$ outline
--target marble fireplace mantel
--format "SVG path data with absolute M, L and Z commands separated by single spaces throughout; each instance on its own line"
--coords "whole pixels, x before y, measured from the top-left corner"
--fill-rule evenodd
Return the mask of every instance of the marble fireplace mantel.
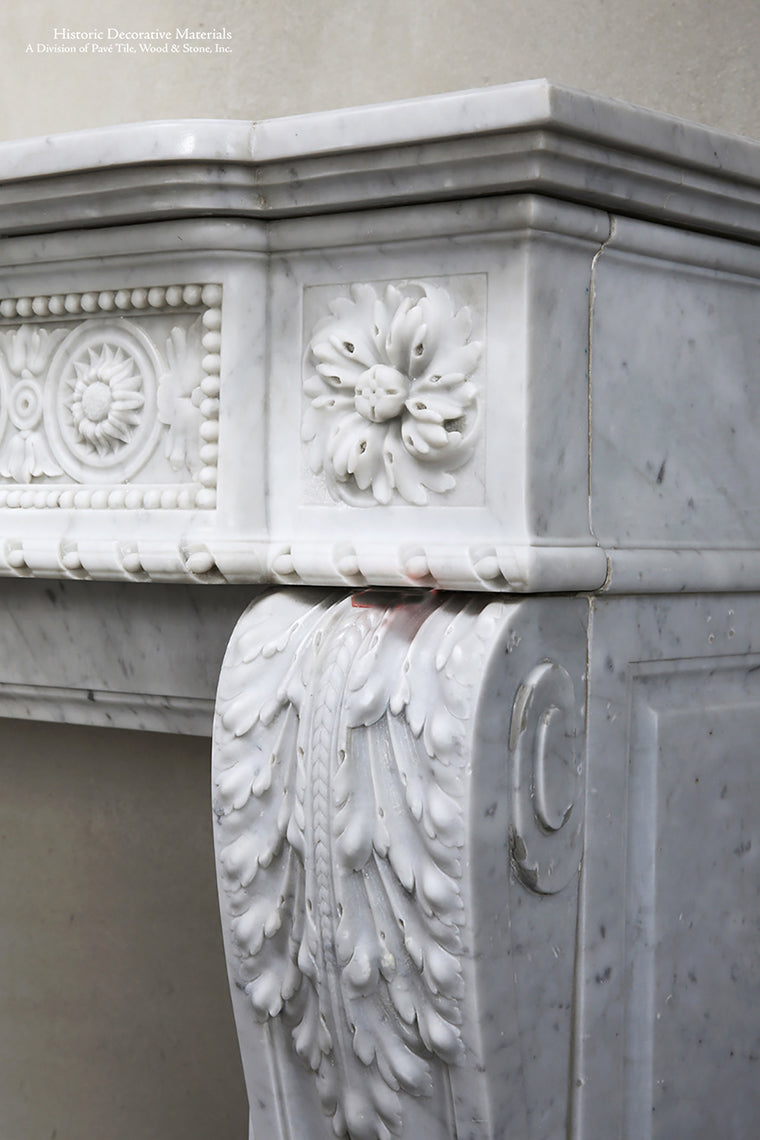
M 255 1140 L 391 1140 L 532 1140 L 746 1136 L 758 1112 L 759 872 L 760 446 L 760 146 L 689 123 L 539 82 L 261 123 L 203 121 L 131 125 L 0 145 L 0 634 L 0 711 L 9 716 L 208 735 L 224 644 L 214 723 L 214 807 L 223 930 Z M 97 648 L 129 629 L 117 660 Z
M 718 280 L 735 324 L 753 304 L 746 284 L 757 271 L 760 191 L 756 149 L 749 142 L 538 82 L 375 108 L 262 123 L 169 123 L 118 127 L 1 147 L 0 228 L 2 236 L 0 504 L 7 510 L 0 573 L 133 580 L 413 585 L 508 591 L 701 589 L 760 585 L 759 531 L 752 500 L 758 464 L 751 422 L 741 419 L 729 450 L 710 440 L 711 461 L 657 482 L 656 474 L 687 460 L 691 437 L 713 428 L 710 389 L 693 394 L 692 363 L 672 347 L 638 336 L 654 308 L 702 306 L 683 336 L 710 375 L 743 349 L 733 327 L 709 309 Z M 398 351 L 365 346 L 366 360 L 346 361 L 347 412 L 327 410 L 330 337 L 368 337 L 375 305 L 385 338 L 402 309 L 426 296 L 409 320 L 439 322 L 399 397 L 364 416 L 350 405 L 358 376 L 398 365 Z M 121 362 L 121 403 L 105 414 L 85 367 L 112 354 Z M 423 391 L 438 367 L 463 376 L 431 410 L 403 403 Z M 146 377 L 145 390 L 131 391 L 128 360 Z M 439 323 L 455 317 L 457 333 L 442 337 Z M 56 383 L 39 386 L 49 366 Z

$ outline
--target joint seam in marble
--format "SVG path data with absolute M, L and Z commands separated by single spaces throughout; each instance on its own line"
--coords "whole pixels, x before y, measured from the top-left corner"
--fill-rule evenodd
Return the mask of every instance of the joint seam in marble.
M 616 229 L 616 219 L 614 215 L 608 214 L 609 230 L 607 237 L 596 252 L 591 262 L 589 278 L 587 368 L 587 438 L 588 455 L 587 466 L 587 494 L 589 531 L 597 545 L 601 546 L 594 531 L 592 501 L 592 474 L 593 452 L 592 412 L 593 392 L 592 376 L 593 364 L 593 331 L 596 272 L 597 264 L 614 236 Z M 602 592 L 609 588 L 612 570 L 610 558 L 605 551 L 607 568 L 604 582 L 601 587 Z
M 582 1131 L 584 1071 L 584 1036 L 583 1031 L 585 1006 L 584 995 L 586 927 L 585 914 L 585 881 L 583 873 L 588 835 L 584 825 L 576 908 L 575 943 L 575 954 L 572 984 L 572 1002 L 573 1006 L 571 1029 L 567 1130 L 567 1140 L 582 1140 Z M 596 595 L 591 593 L 587 596 L 586 639 L 585 685 L 584 702 L 584 731 L 587 735 L 590 721 L 593 624 L 595 615 Z M 584 821 L 589 818 L 589 786 L 587 772 L 582 792 Z M 608 558 L 608 578 L 610 565 Z

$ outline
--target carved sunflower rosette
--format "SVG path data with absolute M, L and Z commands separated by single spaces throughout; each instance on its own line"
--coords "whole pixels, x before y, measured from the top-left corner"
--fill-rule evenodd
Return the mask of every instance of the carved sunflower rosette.
M 220 677 L 214 744 L 214 804 L 221 905 L 230 975 L 251 1105 L 253 1133 L 276 1138 L 345 1136 L 353 1140 L 388 1140 L 399 1135 L 444 1140 L 526 1137 L 535 1078 L 522 1072 L 521 1052 L 537 1048 L 537 1036 L 561 1022 L 566 1046 L 555 1051 L 564 1088 L 569 1078 L 575 909 L 579 850 L 563 858 L 563 885 L 545 902 L 516 871 L 510 850 L 521 792 L 510 784 L 509 710 L 503 694 L 520 692 L 522 676 L 532 677 L 533 619 L 519 603 L 424 593 L 394 602 L 372 592 L 354 599 L 302 590 L 269 595 L 248 609 L 233 635 Z M 545 979 L 547 1010 L 523 1008 L 522 977 L 543 960 L 546 920 L 562 956 Z M 572 764 L 580 756 L 584 647 L 561 673 L 569 681 Z M 577 624 L 578 606 L 548 602 L 545 607 L 560 634 Z M 580 787 L 570 810 L 574 823 L 583 816 Z M 547 769 L 544 792 L 551 797 L 555 777 Z
M 0 301 L 0 505 L 7 507 L 192 508 L 215 506 L 221 331 L 221 288 L 216 285 L 178 285 L 8 299 Z

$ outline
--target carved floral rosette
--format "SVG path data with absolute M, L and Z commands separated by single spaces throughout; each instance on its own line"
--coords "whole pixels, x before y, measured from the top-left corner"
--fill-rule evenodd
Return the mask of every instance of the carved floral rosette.
M 220 285 L 174 285 L 5 299 L 0 302 L 0 506 L 48 508 L 213 508 L 216 503 L 222 295 Z
M 311 335 L 305 365 L 302 438 L 308 445 L 308 462 L 313 472 L 321 474 L 330 497 L 357 506 L 397 503 L 425 505 L 431 492 L 443 495 L 457 486 L 456 472 L 472 458 L 479 434 L 479 390 L 475 375 L 482 352 L 481 342 L 472 339 L 472 317 L 467 306 L 459 307 L 447 288 L 427 282 L 381 285 L 354 284 L 348 296 L 335 297 L 329 304 L 329 315 L 318 322 Z

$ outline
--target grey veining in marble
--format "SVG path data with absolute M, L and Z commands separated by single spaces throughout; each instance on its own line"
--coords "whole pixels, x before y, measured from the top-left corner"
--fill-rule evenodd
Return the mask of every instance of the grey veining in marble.
M 64 190 L 78 173 L 88 172 L 109 218 L 119 221 L 127 208 L 140 220 L 164 216 L 167 207 L 186 215 L 207 210 L 229 215 L 268 216 L 536 189 L 607 208 L 624 206 L 648 217 L 654 214 L 714 232 L 755 233 L 760 199 L 756 148 L 751 142 L 650 111 L 539 80 L 370 107 L 345 109 L 259 122 L 192 121 L 139 124 L 2 144 L 0 162 L 8 173 L 0 204 L 0 218 L 6 232 L 41 228 L 73 224 L 65 198 L 55 207 L 43 181 L 37 201 L 20 191 L 23 180 L 61 175 Z M 98 224 L 95 201 L 78 203 L 88 224 Z
M 758 999 L 758 814 L 760 799 L 756 760 L 760 705 L 758 654 L 760 619 L 757 595 L 595 599 L 592 603 L 588 740 L 586 851 L 580 933 L 579 994 L 585 1027 L 580 1043 L 579 1117 L 584 1137 L 621 1135 L 632 1140 L 668 1140 L 674 1136 L 742 1138 L 753 1134 L 760 1104 L 757 1076 L 760 1038 L 754 1013 Z
M 123 584 L 25 581 L 0 583 L 0 716 L 75 724 L 96 725 L 205 736 L 211 733 L 214 698 L 223 651 L 242 606 L 250 599 L 250 590 L 152 586 L 147 589 Z
M 506 592 L 759 588 L 760 546 L 754 503 L 757 333 L 753 317 L 760 227 L 756 145 L 664 116 L 538 82 L 268 122 L 139 124 L 0 146 L 0 455 L 0 574 L 169 582 L 416 586 Z
M 218 675 L 213 749 L 217 868 L 228 968 L 256 1140 L 675 1140 L 747 1140 L 758 1117 L 758 940 L 760 589 L 758 330 L 760 187 L 757 144 L 541 82 L 267 123 L 144 124 L 0 147 L 0 714 L 205 735 Z

